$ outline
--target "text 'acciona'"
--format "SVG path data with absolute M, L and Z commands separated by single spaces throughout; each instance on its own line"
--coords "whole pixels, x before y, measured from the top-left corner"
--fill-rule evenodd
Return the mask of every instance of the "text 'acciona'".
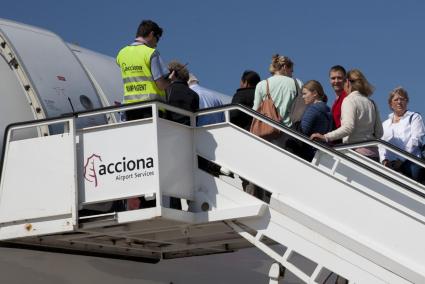
M 143 158 L 142 158 L 135 160 L 129 160 L 128 161 L 126 157 L 123 157 L 121 161 L 113 163 L 110 163 L 106 165 L 104 164 L 99 165 L 99 175 L 104 175 L 109 174 L 130 172 L 136 170 L 140 170 L 152 168 L 154 167 L 153 157 Z

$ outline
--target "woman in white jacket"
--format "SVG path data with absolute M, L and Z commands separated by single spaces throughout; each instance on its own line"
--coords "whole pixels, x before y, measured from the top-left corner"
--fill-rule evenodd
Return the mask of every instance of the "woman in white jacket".
M 412 112 L 407 110 L 409 99 L 407 91 L 401 87 L 399 87 L 390 92 L 388 101 L 390 108 L 393 112 L 383 124 L 384 132 L 382 139 L 392 144 L 397 147 L 406 151 L 420 158 L 422 157 L 421 148 L 425 134 L 425 128 L 423 120 L 419 113 Z M 423 177 L 423 168 L 416 164 L 397 155 L 391 151 L 387 150 L 384 148 L 380 148 L 380 159 L 382 164 L 402 173 L 407 176 L 412 178 L 417 181 L 421 181 Z

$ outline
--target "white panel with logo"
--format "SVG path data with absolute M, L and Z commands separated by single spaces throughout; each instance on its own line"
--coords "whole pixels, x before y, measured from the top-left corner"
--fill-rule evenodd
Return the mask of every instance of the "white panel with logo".
M 158 159 L 158 147 L 156 129 L 156 125 L 148 120 L 137 125 L 131 124 L 125 126 L 115 127 L 110 127 L 100 131 L 97 129 L 94 131 L 87 129 L 79 134 L 79 154 L 78 161 L 79 176 L 84 178 L 79 178 L 79 203 L 86 204 L 98 203 L 105 201 L 115 200 L 144 195 L 159 194 Z

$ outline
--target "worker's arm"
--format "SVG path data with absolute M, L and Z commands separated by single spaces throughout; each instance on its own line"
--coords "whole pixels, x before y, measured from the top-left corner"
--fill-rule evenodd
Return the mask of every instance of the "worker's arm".
M 167 78 L 163 78 L 163 77 L 157 80 L 155 80 L 155 82 L 158 88 L 162 90 L 168 89 L 166 88 L 169 86 L 170 82 L 171 81 Z
M 151 65 L 151 69 L 152 77 L 154 80 L 156 84 L 159 89 L 164 90 L 169 86 L 170 82 L 169 75 L 169 71 L 166 67 L 161 57 L 160 56 L 158 51 L 156 50 L 152 55 L 150 65 Z

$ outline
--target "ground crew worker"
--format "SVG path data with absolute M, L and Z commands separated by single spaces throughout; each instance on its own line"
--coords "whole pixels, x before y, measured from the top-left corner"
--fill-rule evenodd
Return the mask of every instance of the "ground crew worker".
M 159 53 L 156 49 L 159 40 L 162 35 L 163 30 L 154 22 L 150 20 L 143 20 L 138 28 L 135 41 L 131 44 L 121 49 L 117 55 L 116 62 L 120 67 L 123 80 L 124 89 L 123 104 L 127 104 L 153 100 L 161 100 L 165 101 L 165 89 L 169 86 L 169 81 L 167 77 L 168 71 L 161 58 Z M 126 120 L 133 120 L 152 116 L 151 108 L 145 108 L 126 111 Z
M 150 20 L 143 20 L 140 24 L 138 28 L 135 41 L 131 44 L 121 49 L 117 55 L 116 62 L 120 67 L 123 80 L 124 89 L 123 104 L 128 104 L 152 100 L 161 100 L 165 102 L 165 89 L 169 86 L 168 73 L 168 69 L 164 64 L 156 48 L 163 31 L 156 23 Z M 127 209 L 131 210 L 135 209 L 151 207 L 155 206 L 155 199 L 151 200 L 146 200 L 144 196 L 140 198 L 131 198 L 127 200 Z M 126 121 L 145 118 L 152 116 L 152 109 L 149 107 L 125 111 Z

